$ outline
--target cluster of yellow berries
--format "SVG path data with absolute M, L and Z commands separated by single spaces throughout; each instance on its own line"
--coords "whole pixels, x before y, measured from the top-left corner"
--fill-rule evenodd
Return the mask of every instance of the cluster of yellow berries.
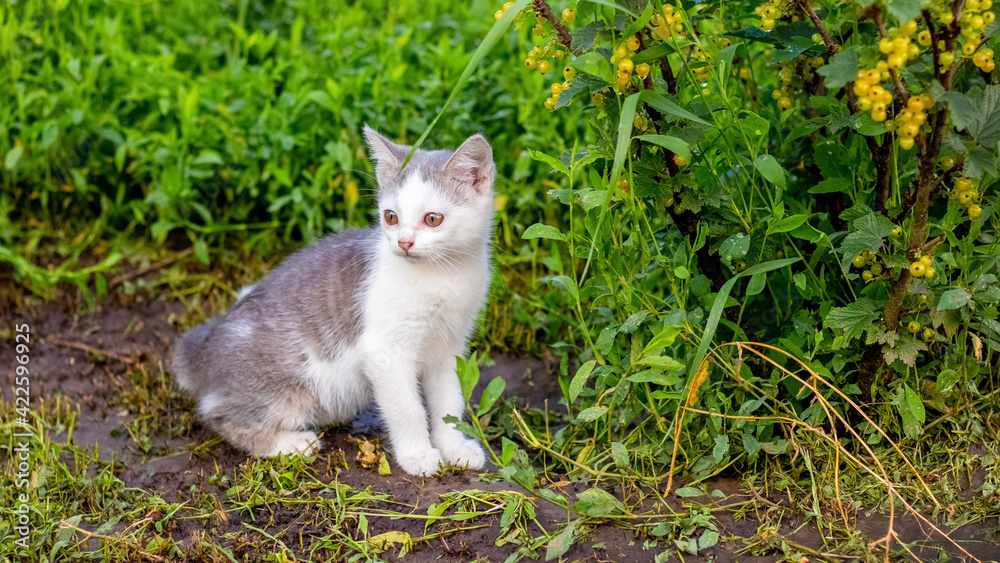
M 768 0 L 767 4 L 762 5 L 755 7 L 755 14 L 761 18 L 760 30 L 769 31 L 773 29 L 777 20 L 784 17 L 789 8 L 789 2 L 786 0 Z
M 926 110 L 931 108 L 934 103 L 933 97 L 928 93 L 913 95 L 909 97 L 906 108 L 899 112 L 895 121 L 886 123 L 887 130 L 898 131 L 900 149 L 909 150 L 915 146 L 915 138 L 919 133 L 920 128 L 927 120 Z
M 499 20 L 504 14 L 514 3 L 512 2 L 506 2 L 501 9 L 496 11 L 494 15 L 496 20 Z
M 959 24 L 964 41 L 962 49 L 965 56 L 970 57 L 977 51 L 980 41 L 980 35 L 987 25 L 995 21 L 995 13 L 991 11 L 993 0 L 966 0 L 963 4 L 959 20 Z M 946 10 L 953 19 L 953 15 L 950 10 Z
M 976 53 L 972 58 L 974 64 L 984 72 L 992 72 L 995 68 L 994 53 L 993 49 L 987 48 Z
M 531 50 L 525 60 L 525 66 L 529 69 L 536 70 L 541 74 L 549 74 L 552 70 L 552 63 L 551 59 L 561 60 L 565 58 L 566 52 L 556 46 L 553 42 L 544 47 L 536 46 Z
M 882 80 L 882 73 L 879 69 L 879 65 L 872 69 L 864 69 L 859 71 L 854 84 L 854 91 L 858 97 L 857 106 L 862 111 L 871 111 L 871 116 L 874 121 L 881 122 L 887 119 L 887 108 L 892 101 L 892 94 L 878 83 Z M 880 66 L 886 61 L 879 61 Z
M 563 70 L 563 74 L 565 81 L 561 83 L 557 82 L 552 83 L 550 87 L 551 96 L 545 100 L 544 105 L 549 111 L 554 110 L 559 98 L 560 94 L 566 90 L 576 75 L 576 70 L 571 67 L 565 67 Z
M 978 218 L 982 212 L 981 206 L 977 203 L 980 198 L 980 193 L 972 186 L 972 180 L 966 177 L 960 177 L 956 179 L 954 188 L 951 193 L 951 198 L 956 199 L 966 210 L 970 218 L 974 220 Z
M 861 254 L 854 257 L 851 264 L 856 268 L 863 269 L 861 276 L 865 283 L 869 283 L 875 279 L 882 276 L 885 271 L 883 265 L 879 262 L 877 254 L 866 250 Z
M 707 63 L 709 60 L 708 54 L 696 44 L 692 50 L 690 59 L 698 62 Z M 709 79 L 709 67 L 707 64 L 694 69 L 693 71 L 699 83 L 705 84 Z
M 672 32 L 676 32 L 679 36 L 683 37 L 685 33 L 683 22 L 683 12 L 674 12 L 674 6 L 664 3 L 662 11 L 662 16 L 657 14 L 653 15 L 650 20 L 650 24 L 654 26 L 663 40 L 670 40 Z
M 934 277 L 935 273 L 935 270 L 932 266 L 933 260 L 930 255 L 923 255 L 915 261 L 910 264 L 909 269 L 910 274 L 914 277 L 924 277 L 929 279 Z
M 882 38 L 879 43 L 879 51 L 886 56 L 885 62 L 890 69 L 899 69 L 909 60 L 918 57 L 921 53 L 918 45 L 913 43 L 910 36 L 917 32 L 918 26 L 916 20 L 910 20 L 898 28 L 890 29 L 886 38 Z
M 907 325 L 908 331 L 914 335 L 922 331 L 922 337 L 924 341 L 930 343 L 936 339 L 937 332 L 930 327 L 924 328 L 918 320 L 912 320 Z
M 650 66 L 646 63 L 634 64 L 632 58 L 636 52 L 640 49 L 641 45 L 638 37 L 632 36 L 618 46 L 611 58 L 611 63 L 617 66 L 618 70 L 617 75 L 617 83 L 619 88 L 623 88 L 630 83 L 633 71 L 641 80 L 650 74 Z
M 815 70 L 825 65 L 823 57 L 812 57 L 803 53 L 793 59 L 779 63 L 779 70 L 778 74 L 781 86 L 772 93 L 772 98 L 777 101 L 777 105 L 782 112 L 793 106 L 793 98 L 799 89 L 803 87 L 805 83 L 811 82 L 815 77 Z

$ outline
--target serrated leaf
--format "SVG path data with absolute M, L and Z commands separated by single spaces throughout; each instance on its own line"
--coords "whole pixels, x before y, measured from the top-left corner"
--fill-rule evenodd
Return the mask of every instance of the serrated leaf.
M 1000 139 L 1000 83 L 987 85 L 977 103 L 979 114 L 983 117 L 970 132 L 981 145 L 989 149 L 994 149 Z
M 968 96 L 962 93 L 953 91 L 947 91 L 942 94 L 940 101 L 947 103 L 954 126 L 960 130 L 966 130 L 976 122 L 979 118 L 977 110 Z
M 573 34 L 571 42 L 571 47 L 572 51 L 585 52 L 589 51 L 595 42 L 597 35 L 607 29 L 607 27 L 602 18 L 591 22 L 578 30 Z
M 844 239 L 839 247 L 843 254 L 842 267 L 844 273 L 848 270 L 854 257 L 866 250 L 873 252 L 880 250 L 886 237 L 891 234 L 895 226 L 890 220 L 880 213 L 870 212 L 851 222 L 851 231 Z
M 824 321 L 824 327 L 835 329 L 842 329 L 844 332 L 845 344 L 856 338 L 860 337 L 868 326 L 882 315 L 882 307 L 869 297 L 863 297 L 844 307 L 832 308 Z
M 574 78 L 560 95 L 555 106 L 555 110 L 566 106 L 581 93 L 587 91 L 594 93 L 601 91 L 609 84 L 601 78 L 597 76 L 581 71 Z
M 898 360 L 911 367 L 915 367 L 917 357 L 920 351 L 928 350 L 926 344 L 920 340 L 908 334 L 897 333 L 896 344 L 886 343 L 882 348 L 884 358 L 887 364 L 891 364 Z
M 842 87 L 849 82 L 855 79 L 859 70 L 858 55 L 853 46 L 837 54 L 830 58 L 828 63 L 816 71 L 825 78 L 825 84 L 827 88 L 833 89 Z
M 886 6 L 889 12 L 897 21 L 904 22 L 913 19 L 917 19 L 921 16 L 922 0 L 886 0 Z
M 539 223 L 535 223 L 527 228 L 522 235 L 522 239 L 527 240 L 537 238 L 544 238 L 565 241 L 565 236 L 555 227 Z
M 968 151 L 962 175 L 973 178 L 979 178 L 985 174 L 996 177 L 998 172 L 995 158 L 992 152 L 980 146 L 977 146 Z

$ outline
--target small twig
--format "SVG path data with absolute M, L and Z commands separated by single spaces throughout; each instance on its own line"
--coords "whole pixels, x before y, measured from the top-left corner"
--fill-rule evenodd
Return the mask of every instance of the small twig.
M 166 266 L 189 255 L 193 252 L 193 247 L 190 247 L 172 256 L 153 263 L 146 267 L 123 273 L 113 278 L 110 283 L 109 287 L 115 286 L 125 281 L 142 276 L 150 272 Z
M 555 15 L 551 8 L 545 0 L 533 0 L 533 9 L 547 20 L 556 29 L 560 42 L 568 48 L 571 48 L 572 38 L 565 25 L 559 17 Z
M 98 349 L 82 343 L 51 338 L 47 340 L 53 344 L 64 347 L 76 349 L 95 354 L 116 359 L 127 364 L 132 364 L 136 361 L 131 357 L 126 356 L 119 354 Z
M 810 5 L 809 0 L 801 0 L 799 4 L 812 21 L 814 25 L 818 30 L 823 40 L 825 46 L 829 55 L 832 56 L 837 53 L 836 46 L 832 38 L 819 17 L 814 8 Z

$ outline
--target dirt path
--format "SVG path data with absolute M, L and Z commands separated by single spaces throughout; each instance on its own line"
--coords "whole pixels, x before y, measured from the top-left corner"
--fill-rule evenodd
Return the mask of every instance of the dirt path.
M 51 301 L 13 304 L 12 298 L 0 301 L 0 330 L 27 323 L 35 339 L 31 353 L 33 410 L 59 402 L 78 412 L 71 437 L 65 433 L 50 436 L 55 443 L 72 443 L 98 455 L 79 471 L 92 473 L 109 465 L 126 487 L 159 497 L 169 505 L 185 503 L 165 531 L 191 560 L 215 560 L 197 547 L 201 538 L 213 537 L 239 560 L 263 560 L 283 543 L 300 557 L 314 551 L 317 561 L 336 553 L 315 543 L 329 536 L 330 510 L 350 496 L 365 493 L 366 524 L 355 518 L 341 523 L 340 532 L 357 539 L 395 531 L 405 532 L 412 538 L 435 536 L 415 544 L 405 561 L 504 561 L 518 549 L 516 543 L 500 541 L 502 511 L 480 507 L 478 517 L 427 527 L 428 508 L 466 490 L 481 499 L 496 495 L 525 495 L 526 491 L 505 481 L 483 480 L 471 472 L 453 473 L 426 480 L 411 478 L 392 466 L 392 475 L 383 475 L 359 462 L 359 443 L 379 440 L 364 424 L 326 429 L 320 456 L 308 467 L 290 466 L 289 495 L 303 494 L 328 500 L 299 505 L 251 498 L 233 488 L 248 471 L 247 456 L 219 439 L 193 417 L 194 402 L 178 390 L 162 366 L 187 308 L 179 301 L 130 301 L 112 297 L 92 312 L 78 314 L 79 306 Z M 685 512 L 684 502 L 698 500 L 707 506 L 738 505 L 753 509 L 713 511 L 723 541 L 684 561 L 774 561 L 781 548 L 760 538 L 763 525 L 773 526 L 778 538 L 823 551 L 823 541 L 805 515 L 788 511 L 782 498 L 768 498 L 768 504 L 754 503 L 736 478 L 711 481 L 707 490 L 721 490 L 719 498 L 679 499 L 657 510 Z M 566 561 L 652 561 L 673 543 L 669 538 L 636 538 L 632 532 L 609 525 L 590 528 L 565 554 Z M 549 366 L 538 360 L 493 355 L 493 365 L 483 367 L 481 387 L 498 375 L 507 382 L 506 395 L 532 407 L 556 409 L 560 392 Z M 999 558 L 1000 545 L 983 541 L 984 534 L 997 526 L 996 519 L 958 530 L 956 539 L 968 540 L 967 549 L 983 561 Z M 550 531 L 576 518 L 565 509 L 532 497 L 536 520 L 532 525 Z M 905 542 L 916 542 L 916 553 L 931 558 L 947 543 L 927 539 L 914 520 L 896 526 Z M 7 353 L 0 360 L 0 380 L 5 404 L 13 401 L 14 367 Z M 858 527 L 873 538 L 885 533 L 886 517 L 858 515 Z M 590 487 L 582 482 L 562 483 L 563 476 L 549 476 L 570 499 Z M 217 507 L 213 517 L 184 517 L 190 507 Z M 381 557 L 393 560 L 403 544 L 389 548 Z M 111 527 L 112 532 L 128 529 L 129 521 Z M 387 514 L 416 514 L 422 518 L 397 518 Z M 623 490 L 607 489 L 621 499 Z M 85 545 L 97 550 L 96 539 Z

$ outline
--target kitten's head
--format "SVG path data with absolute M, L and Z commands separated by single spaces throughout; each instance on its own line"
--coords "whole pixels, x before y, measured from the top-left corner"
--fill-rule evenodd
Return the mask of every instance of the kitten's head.
M 454 151 L 433 151 L 417 150 L 405 167 L 400 169 L 411 147 L 393 143 L 366 125 L 365 133 L 372 157 L 376 162 L 379 215 L 384 242 L 392 253 L 413 262 L 447 262 L 463 256 L 479 256 L 483 245 L 491 235 L 495 169 L 490 145 L 481 134 L 473 135 Z

